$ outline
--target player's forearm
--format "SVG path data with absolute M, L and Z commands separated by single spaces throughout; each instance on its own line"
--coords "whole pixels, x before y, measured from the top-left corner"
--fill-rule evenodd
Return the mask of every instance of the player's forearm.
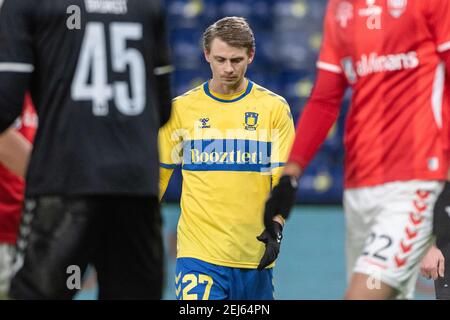
M 296 132 L 296 137 L 291 152 L 288 163 L 290 164 L 285 168 L 285 173 L 299 177 L 302 171 L 310 162 L 326 138 L 329 131 L 338 118 L 341 103 L 346 87 L 346 83 L 343 75 L 321 70 L 319 70 L 315 87 L 309 100 L 305 107 L 298 124 Z
M 27 169 L 30 155 L 31 154 L 32 146 L 30 142 L 18 132 L 15 129 L 11 128 L 0 134 L 0 162 L 10 170 L 14 173 L 19 176 L 24 177 Z

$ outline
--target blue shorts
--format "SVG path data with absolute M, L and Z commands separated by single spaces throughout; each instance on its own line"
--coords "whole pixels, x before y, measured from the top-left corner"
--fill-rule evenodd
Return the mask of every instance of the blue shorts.
M 177 300 L 273 300 L 274 287 L 273 284 L 273 273 L 272 269 L 267 269 L 263 270 L 235 268 L 216 265 L 192 258 L 178 258 L 176 262 L 175 288 Z

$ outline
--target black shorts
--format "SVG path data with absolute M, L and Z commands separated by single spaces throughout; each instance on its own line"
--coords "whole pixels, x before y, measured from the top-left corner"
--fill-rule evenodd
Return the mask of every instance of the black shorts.
M 10 297 L 14 299 L 71 299 L 77 292 L 75 277 L 78 269 L 82 275 L 89 263 L 96 268 L 99 290 L 99 299 L 161 299 L 163 283 L 163 249 L 159 200 L 155 197 L 95 196 L 77 198 L 47 197 L 26 200 L 18 239 L 15 266 L 18 271 L 11 282 Z
M 445 268 L 444 277 L 442 278 L 439 277 L 438 279 L 434 281 L 435 286 L 436 298 L 436 299 L 441 300 L 450 300 L 450 244 L 447 244 L 443 247 L 439 248 L 441 251 L 445 259 Z

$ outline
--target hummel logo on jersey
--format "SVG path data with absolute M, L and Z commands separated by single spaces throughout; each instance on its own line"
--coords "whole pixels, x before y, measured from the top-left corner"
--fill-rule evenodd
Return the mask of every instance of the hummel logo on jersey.
M 200 118 L 199 120 L 201 124 L 200 128 L 209 128 L 211 127 L 209 123 L 209 118 Z
M 353 18 L 353 5 L 346 1 L 342 1 L 344 2 L 339 3 L 337 7 L 335 17 L 339 24 L 342 28 L 346 28 L 348 24 L 348 21 Z

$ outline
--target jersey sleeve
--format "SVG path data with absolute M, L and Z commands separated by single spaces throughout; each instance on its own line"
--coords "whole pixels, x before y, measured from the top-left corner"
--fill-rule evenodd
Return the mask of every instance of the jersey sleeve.
M 317 63 L 317 68 L 328 71 L 336 73 L 342 73 L 342 70 L 338 53 L 335 36 L 336 32 L 335 27 L 336 25 L 334 19 L 334 2 L 330 1 L 327 7 L 323 27 L 323 37 L 320 51 L 319 56 Z M 352 5 L 349 2 L 348 5 Z
M 174 69 L 171 64 L 170 51 L 168 42 L 166 21 L 165 18 L 166 16 L 164 7 L 159 0 L 157 3 L 158 13 L 155 18 L 154 29 L 155 33 L 154 37 L 156 40 L 154 47 L 154 55 L 155 67 L 154 72 L 156 79 L 156 92 L 158 99 L 158 103 L 160 119 L 160 124 L 163 125 L 167 122 L 171 113 L 171 84 L 170 75 Z
M 34 69 L 34 59 L 32 38 L 33 36 L 32 15 L 33 5 L 31 1 L 5 0 L 0 8 L 0 110 L 0 133 L 8 128 L 12 123 L 20 114 L 22 110 L 23 98 L 31 80 L 32 73 Z
M 158 141 L 160 164 L 160 198 L 161 200 L 166 190 L 174 169 L 182 163 L 183 135 L 183 131 L 181 125 L 180 117 L 177 112 L 178 108 L 176 107 L 177 103 L 175 101 L 174 104 L 169 121 L 159 130 Z
M 438 52 L 442 52 L 450 50 L 450 0 L 428 0 L 423 2 L 426 7 L 426 19 L 430 27 L 432 33 L 435 39 L 436 44 Z
M 272 187 L 278 184 L 280 178 L 285 164 L 287 160 L 294 139 L 295 133 L 294 124 L 290 108 L 287 102 L 283 99 L 279 108 L 272 127 L 272 139 L 271 143 L 272 147 L 271 160 Z

